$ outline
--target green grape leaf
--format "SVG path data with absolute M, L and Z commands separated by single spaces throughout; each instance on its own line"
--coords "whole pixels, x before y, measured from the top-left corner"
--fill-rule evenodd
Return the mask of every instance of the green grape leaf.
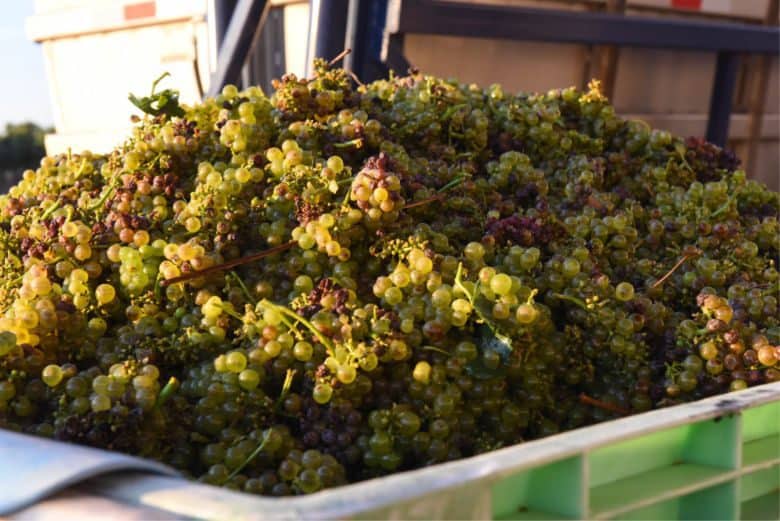
M 478 340 L 477 344 L 481 353 L 490 352 L 494 352 L 498 354 L 502 362 L 506 362 L 512 352 L 512 339 L 501 333 L 493 327 L 487 324 L 481 324 L 478 328 Z M 478 379 L 485 379 L 492 378 L 504 375 L 506 371 L 505 366 L 502 364 L 495 369 L 487 367 L 483 364 L 481 356 L 465 367 L 468 374 Z
M 132 94 L 129 94 L 128 99 L 138 108 L 145 113 L 155 116 L 164 115 L 171 117 L 175 116 L 180 117 L 184 116 L 185 112 L 180 106 L 178 100 L 179 92 L 171 89 L 167 89 L 156 95 L 139 98 Z
M 478 327 L 479 337 L 479 341 L 478 345 L 482 352 L 495 352 L 501 357 L 502 361 L 506 361 L 512 352 L 512 339 L 501 333 L 496 329 L 487 324 L 484 324 Z
M 454 282 L 454 286 L 462 291 L 472 306 L 479 320 L 478 331 L 479 335 L 478 346 L 481 353 L 496 352 L 502 361 L 506 362 L 512 351 L 512 339 L 498 331 L 498 326 L 488 318 L 488 314 L 483 310 L 484 304 L 477 299 L 479 282 L 471 292 L 462 282 L 462 264 L 459 263 Z M 485 367 L 480 357 L 466 367 L 467 372 L 476 378 L 483 379 L 504 375 L 505 370 L 501 365 L 494 369 Z
M 129 101 L 143 112 L 155 116 L 166 115 L 170 117 L 176 116 L 183 117 L 185 113 L 179 104 L 179 91 L 174 89 L 165 89 L 158 93 L 154 93 L 159 82 L 170 74 L 167 71 L 153 82 L 150 95 L 140 98 L 131 93 L 128 96 Z

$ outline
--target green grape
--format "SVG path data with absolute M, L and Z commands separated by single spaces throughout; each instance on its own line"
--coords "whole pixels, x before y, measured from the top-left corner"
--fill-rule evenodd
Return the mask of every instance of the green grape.
M 475 242 L 471 242 L 466 245 L 463 252 L 465 257 L 470 260 L 480 260 L 484 255 L 485 251 L 483 246 L 479 243 Z
M 563 261 L 562 266 L 562 272 L 564 276 L 568 278 L 572 278 L 577 275 L 580 271 L 580 264 L 578 260 L 574 258 L 568 258 Z
M 17 339 L 15 334 L 11 332 L 7 331 L 2 331 L 0 334 L 0 356 L 4 356 L 11 352 L 16 346 Z
M 295 343 L 293 350 L 293 353 L 296 359 L 300 361 L 305 362 L 311 359 L 314 352 L 312 345 L 308 342 L 304 341 L 300 341 Z
M 214 368 L 217 372 L 222 373 L 226 372 L 229 370 L 227 366 L 227 359 L 226 355 L 218 355 L 214 360 Z
M 635 292 L 634 287 L 629 283 L 625 282 L 621 282 L 616 286 L 615 291 L 615 296 L 618 300 L 626 302 L 631 300 L 634 298 Z
M 55 387 L 62 381 L 63 377 L 63 372 L 60 366 L 51 364 L 45 367 L 42 372 L 41 377 L 44 383 L 50 387 Z
M 327 167 L 337 174 L 341 172 L 344 168 L 344 164 L 342 158 L 338 156 L 330 156 L 327 161 Z
M 105 411 L 111 408 L 111 400 L 108 396 L 95 394 L 91 397 L 90 401 L 91 407 L 93 412 L 98 412 Z
M 251 390 L 255 388 L 259 385 L 261 379 L 259 373 L 253 369 L 245 369 L 240 372 L 238 376 L 239 380 L 239 384 L 243 389 L 247 390 Z
M 511 278 L 507 274 L 500 273 L 493 276 L 490 280 L 490 289 L 497 295 L 501 296 L 509 294 L 512 288 L 512 282 Z
M 133 386 L 137 389 L 152 389 L 156 385 L 156 381 L 148 375 L 138 375 L 133 378 L 132 381 Z M 93 389 L 94 387 L 94 381 L 93 383 Z
M 403 298 L 403 292 L 398 287 L 392 286 L 385 291 L 383 296 L 388 305 L 394 306 L 402 302 Z
M 518 323 L 526 325 L 535 322 L 539 316 L 539 312 L 533 304 L 527 303 L 519 305 L 516 311 L 515 316 Z
M 316 402 L 322 404 L 326 403 L 330 400 L 333 393 L 333 389 L 329 384 L 325 383 L 319 383 L 315 385 L 312 395 Z
M 6 402 L 12 399 L 16 394 L 16 386 L 11 382 L 6 380 L 4 381 L 0 381 L 0 401 Z
M 237 351 L 232 351 L 225 356 L 225 368 L 229 371 L 235 373 L 240 373 L 246 368 L 247 364 L 247 359 L 243 352 Z
M 430 364 L 424 361 L 422 361 L 417 363 L 415 367 L 413 372 L 413 376 L 415 380 L 421 383 L 427 384 L 430 380 L 431 368 Z
M 104 375 L 97 375 L 92 381 L 92 389 L 95 394 L 102 395 L 108 395 L 109 393 L 108 388 L 111 381 L 109 377 Z
M 337 370 L 337 377 L 340 382 L 344 384 L 348 384 L 353 383 L 357 375 L 356 370 L 352 365 L 340 365 Z

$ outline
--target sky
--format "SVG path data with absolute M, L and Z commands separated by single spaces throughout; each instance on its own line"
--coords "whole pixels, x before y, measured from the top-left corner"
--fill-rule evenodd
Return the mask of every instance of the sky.
M 34 0 L 1 0 L 0 5 L 0 135 L 4 130 L 6 124 L 30 121 L 43 126 L 49 126 L 53 124 L 51 104 L 41 45 L 29 40 L 25 32 L 25 19 L 34 13 Z

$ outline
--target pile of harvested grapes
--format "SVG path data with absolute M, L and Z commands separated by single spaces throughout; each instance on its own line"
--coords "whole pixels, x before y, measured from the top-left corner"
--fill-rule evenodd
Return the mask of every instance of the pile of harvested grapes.
M 417 74 L 357 86 L 346 72 L 317 60 L 314 79 L 282 78 L 270 99 L 256 86 L 241 92 L 229 85 L 218 97 L 192 107 L 180 106 L 172 89 L 133 101 L 147 112 L 127 142 L 107 156 L 84 153 L 47 157 L 0 201 L 0 427 L 160 460 L 203 482 L 260 494 L 299 494 L 476 454 L 605 420 L 780 379 L 780 320 L 778 316 L 778 194 L 747 178 L 733 155 L 699 139 L 683 140 L 639 122 L 620 120 L 594 83 L 585 93 L 572 88 L 540 94 L 506 94 L 498 85 L 485 89 Z

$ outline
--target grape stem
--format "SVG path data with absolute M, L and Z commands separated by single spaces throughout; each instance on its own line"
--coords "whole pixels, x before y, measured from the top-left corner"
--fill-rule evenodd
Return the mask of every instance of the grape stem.
M 297 245 L 297 241 L 290 241 L 259 253 L 246 256 L 236 259 L 198 271 L 194 271 L 180 276 L 165 280 L 161 282 L 164 287 L 174 283 L 183 282 L 213 273 L 227 270 L 236 266 L 247 264 L 274 254 L 285 251 Z
M 154 289 L 153 289 L 155 297 L 158 301 L 161 299 L 161 284 L 162 276 L 160 272 L 158 271 L 154 284 Z
M 444 195 L 444 192 L 448 191 L 456 187 L 462 183 L 466 178 L 465 176 L 459 176 L 446 184 L 438 190 L 436 195 L 414 202 L 408 204 L 403 207 L 403 209 L 408 209 L 420 206 L 439 200 L 443 199 Z
M 293 380 L 296 371 L 292 369 L 288 369 L 286 372 L 284 381 L 278 398 L 275 404 L 275 408 L 278 410 L 281 406 L 284 400 L 289 393 Z
M 61 205 L 62 200 L 60 199 L 59 199 L 55 201 L 53 205 L 48 208 L 41 216 L 41 220 L 45 220 L 53 214 Z
M 475 304 L 475 297 L 476 291 L 473 293 L 468 290 L 462 283 L 462 263 L 459 263 L 454 282 L 454 287 L 462 291 L 467 298 L 473 310 L 480 320 L 486 324 L 495 334 L 497 330 L 495 325 L 490 322 L 480 311 Z M 478 282 L 477 287 L 478 289 Z
M 681 143 L 679 143 L 674 147 L 682 162 L 683 166 L 687 168 L 689 172 L 695 175 L 695 173 L 693 169 L 688 162 L 686 158 L 686 147 Z M 668 163 L 667 165 L 667 174 L 668 172 Z
M 445 120 L 451 117 L 456 111 L 466 107 L 468 106 L 465 104 L 457 104 L 449 107 L 442 116 L 442 120 Z
M 88 210 L 96 210 L 100 208 L 107 200 L 116 188 L 117 183 L 118 179 L 118 175 L 109 187 L 96 203 L 88 207 Z
M 283 322 L 287 327 L 289 331 L 291 331 L 297 340 L 302 340 L 303 336 L 295 324 L 290 321 L 285 315 L 281 315 L 282 324 Z
M 623 415 L 629 415 L 630 411 L 627 410 L 620 407 L 591 397 L 583 393 L 581 393 L 579 397 L 579 401 L 584 404 L 589 405 L 605 410 Z
M 352 147 L 353 146 L 358 149 L 362 148 L 363 144 L 363 138 L 356 138 L 345 142 L 337 143 L 333 143 L 333 147 L 339 149 Z
M 350 48 L 346 48 L 327 63 L 328 67 L 332 67 L 340 61 L 345 57 L 353 51 Z
M 466 176 L 458 176 L 436 191 L 439 193 L 443 193 L 449 190 L 458 186 L 465 180 Z
M 427 345 L 422 347 L 423 350 L 425 350 L 437 352 L 446 356 L 451 356 L 451 353 L 448 352 L 442 349 L 438 348 L 434 346 Z
M 178 389 L 180 385 L 178 379 L 171 377 L 166 384 L 161 390 L 158 397 L 155 407 L 160 408 Z
M 716 217 L 728 210 L 735 200 L 738 194 L 735 193 L 727 199 L 727 201 L 712 213 L 710 215 L 711 218 Z
M 474 307 L 474 296 L 462 283 L 462 270 L 463 266 L 462 263 L 459 263 L 454 280 L 454 287 L 458 289 L 463 292 L 468 299 L 470 304 Z
M 365 87 L 365 85 L 356 74 L 352 71 L 346 71 L 355 82 L 357 84 L 361 87 Z
M 668 272 L 654 283 L 651 287 L 652 290 L 662 284 L 684 263 L 688 260 L 695 257 L 699 255 L 698 253 L 688 253 L 683 256 Z
M 80 166 L 78 171 L 76 172 L 75 177 L 78 178 L 81 176 L 86 166 L 87 162 L 87 158 L 83 158 Z
M 270 430 L 267 430 L 265 435 L 263 439 L 253 452 L 237 467 L 233 470 L 223 482 L 222 484 L 226 483 L 236 476 L 242 470 L 262 451 L 266 444 L 270 436 Z
M 334 352 L 335 352 L 333 343 L 318 330 L 310 321 L 284 306 L 275 304 L 266 299 L 265 299 L 260 303 L 262 307 L 272 309 L 300 323 L 310 331 L 326 349 L 330 356 L 334 356 Z
M 587 311 L 590 311 L 586 303 L 582 300 L 576 297 L 571 296 L 559 293 L 552 293 L 553 297 L 570 302 L 578 306 Z
M 251 303 L 253 307 L 257 304 L 256 303 L 242 279 L 238 275 L 236 272 L 231 270 L 228 273 L 238 284 L 247 300 Z
M 406 205 L 401 209 L 407 209 L 414 208 L 420 206 L 439 200 L 443 198 L 443 194 L 438 194 Z
M 224 312 L 227 314 L 240 321 L 244 321 L 244 317 L 240 315 L 235 311 L 229 307 L 220 305 L 218 307 Z

